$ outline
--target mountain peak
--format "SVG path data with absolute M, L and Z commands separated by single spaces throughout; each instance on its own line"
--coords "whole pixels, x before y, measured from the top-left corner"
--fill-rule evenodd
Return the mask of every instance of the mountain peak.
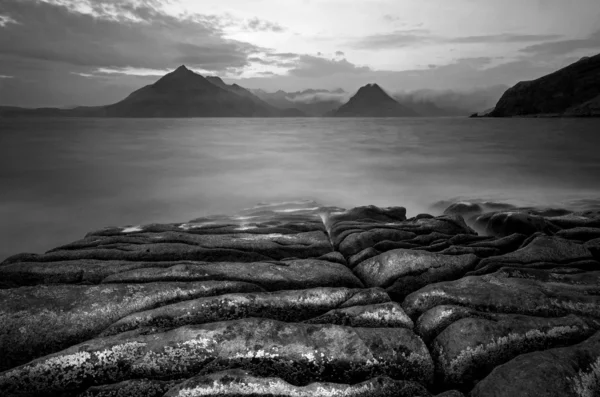
M 360 88 L 352 98 L 345 104 L 340 107 L 333 115 L 345 117 L 351 116 L 370 117 L 394 117 L 417 116 L 416 112 L 401 105 L 388 94 L 376 83 L 371 83 Z
M 182 65 L 178 67 L 175 71 L 176 72 L 182 72 L 191 71 L 184 65 Z

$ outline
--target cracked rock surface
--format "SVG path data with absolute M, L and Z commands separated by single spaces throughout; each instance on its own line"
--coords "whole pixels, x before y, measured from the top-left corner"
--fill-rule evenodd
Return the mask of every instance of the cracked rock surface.
M 410 396 L 600 396 L 600 215 L 596 212 L 573 212 L 563 209 L 518 208 L 494 203 L 453 203 L 439 216 L 423 214 L 408 219 L 405 207 L 359 207 L 346 210 L 305 200 L 272 204 L 263 203 L 233 215 L 204 216 L 185 223 L 138 225 L 104 228 L 43 254 L 17 254 L 0 263 L 0 396 L 171 396 L 393 397 Z

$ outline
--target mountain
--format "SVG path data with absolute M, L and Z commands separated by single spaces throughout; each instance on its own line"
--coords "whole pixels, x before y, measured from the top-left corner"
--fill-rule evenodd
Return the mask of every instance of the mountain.
M 303 91 L 293 92 L 287 92 L 280 90 L 273 93 L 266 92 L 263 90 L 257 89 L 252 92 L 263 100 L 271 105 L 281 109 L 290 108 L 297 108 L 307 115 L 312 116 L 322 116 L 329 112 L 338 108 L 347 98 L 347 94 L 343 89 L 338 89 L 331 91 L 323 89 L 308 89 Z
M 528 116 L 599 116 L 600 94 L 600 54 L 592 57 L 586 57 L 568 66 L 553 73 L 532 81 L 523 81 L 508 89 L 500 99 L 490 116 L 495 117 Z
M 190 70 L 183 65 L 174 71 L 165 75 L 153 84 L 144 87 L 134 92 L 121 101 L 111 105 L 95 107 L 79 107 L 72 109 L 46 108 L 36 109 L 27 109 L 11 107 L 0 107 L 0 117 L 36 116 L 41 117 L 289 117 L 301 117 L 306 115 L 296 109 L 278 109 L 268 104 L 247 90 L 237 85 L 227 85 L 219 77 L 212 77 L 206 78 Z
M 330 114 L 333 117 L 409 117 L 420 116 L 416 112 L 400 104 L 390 96 L 380 87 L 376 84 L 369 84 L 360 88 L 356 94 L 346 103 Z

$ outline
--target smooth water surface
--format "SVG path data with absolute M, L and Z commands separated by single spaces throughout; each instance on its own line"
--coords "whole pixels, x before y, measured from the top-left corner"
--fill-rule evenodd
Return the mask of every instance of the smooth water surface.
M 86 232 L 107 226 L 182 221 L 209 214 L 230 213 L 257 203 L 301 199 L 313 199 L 323 204 L 345 207 L 372 204 L 381 206 L 402 205 L 407 207 L 409 216 L 432 211 L 430 205 L 439 200 L 476 198 L 530 205 L 579 207 L 597 205 L 600 194 L 600 120 L 419 118 L 415 119 L 12 119 L 0 119 L 0 259 L 19 252 L 41 252 L 82 237 Z

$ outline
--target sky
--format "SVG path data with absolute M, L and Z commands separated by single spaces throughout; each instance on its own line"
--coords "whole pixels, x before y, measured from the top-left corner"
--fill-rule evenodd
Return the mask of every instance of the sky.
M 510 85 L 542 76 L 580 59 L 600 52 L 600 0 L 231 0 L 0 0 L 0 105 L 35 107 L 48 106 L 99 105 L 117 102 L 136 90 L 183 64 L 201 74 L 221 76 L 226 82 L 269 91 L 296 91 L 310 88 L 343 89 L 351 93 L 366 83 L 378 83 L 389 92 L 408 92 L 418 90 L 471 90 L 500 85 Z

